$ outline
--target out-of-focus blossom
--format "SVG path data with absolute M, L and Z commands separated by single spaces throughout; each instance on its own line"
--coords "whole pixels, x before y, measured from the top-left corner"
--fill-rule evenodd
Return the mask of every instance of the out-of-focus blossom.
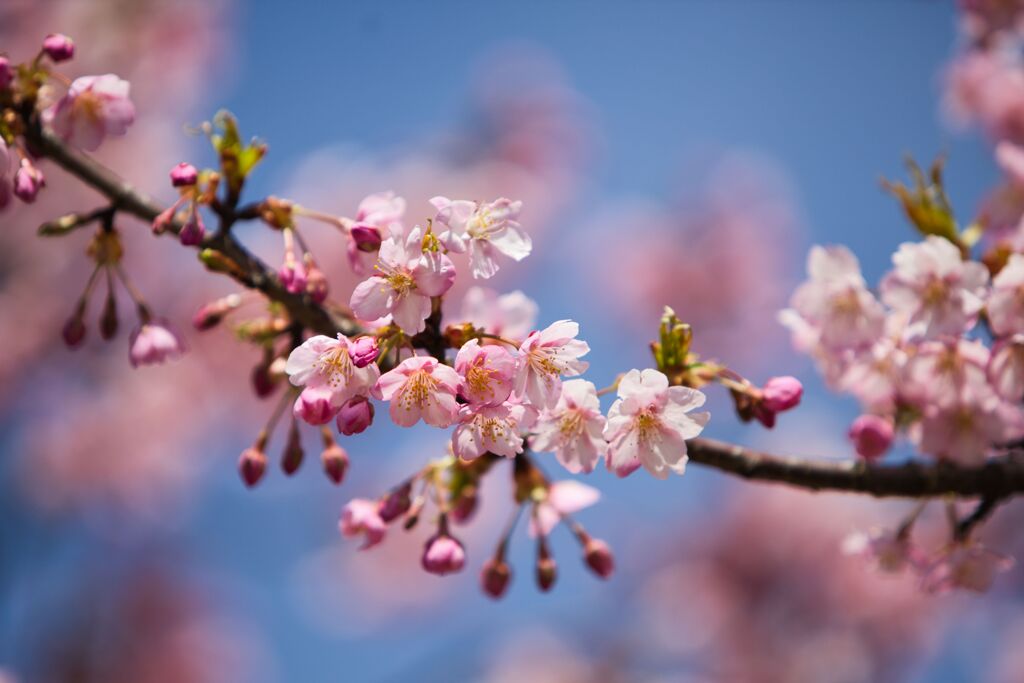
M 360 549 L 365 550 L 377 545 L 384 540 L 388 527 L 379 514 L 379 502 L 358 498 L 350 501 L 344 506 L 339 523 L 339 528 L 342 535 L 347 538 L 364 537 L 364 542 Z
M 576 338 L 579 332 L 579 324 L 569 320 L 560 320 L 540 331 L 531 333 L 520 346 L 520 356 L 514 391 L 517 397 L 526 398 L 538 409 L 553 407 L 560 397 L 561 376 L 575 376 L 583 373 L 590 364 L 578 359 L 589 352 L 589 344 Z
M 188 216 L 178 235 L 180 243 L 185 246 L 196 246 L 202 243 L 206 232 L 205 225 L 200 212 L 197 208 L 193 207 L 189 212 Z M 163 214 L 154 221 L 154 230 L 157 230 L 157 226 L 164 226 L 164 223 L 160 220 Z M 173 212 L 166 216 L 168 225 L 173 216 Z
M 988 49 L 971 50 L 958 56 L 947 71 L 945 105 L 952 119 L 959 124 L 978 124 L 993 140 L 1008 139 L 1019 142 L 1024 141 L 1024 64 L 1014 38 L 993 40 Z
M 481 346 L 476 339 L 471 339 L 460 348 L 455 360 L 455 369 L 462 377 L 459 389 L 459 395 L 470 404 L 483 405 L 495 405 L 503 403 L 511 395 L 516 368 L 516 360 L 503 345 L 495 345 Z
M 14 72 L 8 57 L 4 56 L 0 56 L 0 90 L 6 89 L 12 81 L 14 76 Z
M 465 294 L 459 319 L 469 322 L 482 329 L 487 333 L 500 336 L 515 341 L 521 341 L 534 329 L 538 308 L 534 301 L 518 290 L 499 296 L 495 290 L 475 286 L 468 289 Z
M 402 361 L 396 368 L 382 375 L 373 388 L 374 397 L 390 402 L 390 414 L 393 421 L 402 427 L 410 427 L 421 419 L 432 426 L 446 428 L 456 421 L 459 409 L 456 396 L 461 379 L 454 369 L 429 356 L 416 356 Z
M 1001 398 L 1013 402 L 1020 402 L 1024 395 L 1024 335 L 1016 333 L 1013 337 L 1001 340 L 995 344 L 992 351 L 991 358 L 987 367 L 987 377 L 992 387 Z
M 552 483 L 548 488 L 545 498 L 537 504 L 536 513 L 531 517 L 530 528 L 531 536 L 548 536 L 556 525 L 560 523 L 565 516 L 571 515 L 596 503 L 600 498 L 600 492 L 594 488 L 574 480 L 563 480 Z
M 946 459 L 965 465 L 980 465 L 988 458 L 995 444 L 1006 443 L 1024 436 L 1024 412 L 1017 406 L 1001 401 L 996 396 L 981 397 L 967 392 L 956 402 L 938 407 L 927 412 L 921 421 L 910 432 L 911 437 L 922 452 L 930 454 L 940 459 Z
M 1005 266 L 992 280 L 993 287 L 987 303 L 986 312 L 992 331 L 999 336 L 1010 335 L 1024 332 L 1024 254 L 1013 254 Z
M 948 406 L 958 402 L 965 396 L 969 395 L 983 401 L 993 394 L 986 380 L 985 370 L 989 362 L 990 352 L 981 342 L 962 339 L 956 341 L 936 342 L 926 342 L 917 347 L 912 357 L 906 361 L 899 391 L 902 398 L 924 410 L 933 406 Z
M 761 390 L 763 408 L 774 413 L 787 411 L 799 405 L 803 392 L 803 387 L 799 380 L 790 376 L 769 378 Z
M 13 190 L 13 194 L 21 200 L 27 203 L 34 202 L 39 192 L 46 184 L 45 178 L 42 172 L 26 157 L 21 160 L 20 166 L 14 177 Z
M 933 338 L 945 335 L 960 335 L 974 323 L 984 303 L 984 288 L 988 281 L 988 272 L 983 264 L 972 261 L 964 261 L 959 249 L 946 239 L 931 235 L 922 242 L 902 244 L 893 257 L 894 270 L 883 279 L 881 287 L 883 301 L 894 309 L 907 315 L 912 331 L 924 338 Z
M 180 162 L 170 171 L 169 176 L 171 180 L 172 186 L 178 188 L 183 187 L 187 187 L 195 185 L 198 179 L 198 172 L 196 167 L 186 162 Z
M 74 56 L 74 43 L 71 38 L 65 35 L 57 33 L 46 35 L 42 45 L 42 50 L 49 58 L 55 62 L 61 62 L 69 60 Z
M 896 573 L 923 563 L 923 552 L 911 542 L 909 535 L 875 528 L 868 532 L 854 532 L 847 536 L 842 542 L 842 550 L 845 554 L 861 556 L 870 561 L 882 572 Z
M 1013 558 L 991 550 L 977 543 L 955 543 L 937 560 L 927 570 L 922 579 L 922 586 L 928 592 L 939 593 L 954 589 L 964 589 L 979 593 L 987 592 L 998 574 L 1012 568 L 1015 563 Z
M 454 266 L 448 257 L 438 252 L 423 252 L 421 246 L 423 235 L 421 228 L 415 227 L 408 235 L 390 238 L 381 244 L 376 268 L 378 273 L 359 284 L 353 292 L 350 303 L 355 314 L 365 320 L 375 320 L 390 314 L 397 325 L 409 335 L 421 332 L 431 311 L 431 297 L 440 296 L 447 292 L 455 278 Z
M 668 379 L 663 373 L 652 369 L 642 371 L 634 369 L 625 374 L 618 384 L 618 398 L 610 408 L 604 435 L 609 443 L 607 458 L 608 468 L 620 476 L 626 476 L 642 466 L 658 479 L 666 479 L 671 471 L 683 475 L 688 459 L 685 441 L 700 434 L 710 417 L 708 412 L 689 414 L 691 410 L 704 405 L 705 395 L 701 392 L 687 387 L 669 386 Z
M 8 147 L 5 141 L 0 136 L 0 209 L 5 208 L 10 201 L 13 191 L 13 181 L 11 171 L 12 160 Z
M 893 409 L 896 400 L 903 388 L 904 370 L 907 360 L 907 353 L 893 337 L 887 336 L 874 343 L 869 348 L 849 359 L 844 359 L 845 367 L 836 382 L 838 388 L 852 394 L 868 409 L 885 412 Z
M 590 381 L 575 379 L 563 382 L 561 395 L 555 407 L 542 413 L 537 423 L 530 444 L 533 450 L 542 452 L 553 451 L 561 464 L 574 474 L 591 472 L 608 449 L 603 434 L 606 421 L 601 411 L 596 388 Z
M 370 194 L 360 202 L 354 222 L 348 229 L 349 239 L 347 251 L 350 268 L 358 275 L 366 275 L 372 267 L 383 240 L 393 237 L 399 237 L 405 232 L 401 222 L 406 208 L 406 201 L 392 192 Z
M 797 340 L 799 346 L 806 347 L 812 340 L 820 343 L 829 349 L 842 349 L 864 347 L 877 340 L 882 334 L 885 314 L 880 304 L 866 287 L 857 259 L 849 250 L 841 246 L 824 247 L 816 246 L 811 249 L 807 263 L 808 280 L 795 291 L 790 302 L 792 309 L 806 327 L 804 336 Z M 793 321 L 788 317 L 783 320 L 793 329 Z
M 877 415 L 866 414 L 860 416 L 853 421 L 848 432 L 848 436 L 859 456 L 865 460 L 870 461 L 878 459 L 888 451 L 892 444 L 895 437 L 894 425 L 891 420 Z
M 532 249 L 532 242 L 517 221 L 522 202 L 501 198 L 489 203 L 481 204 L 465 200 L 453 200 L 443 197 L 435 197 L 430 201 L 438 211 L 434 221 L 447 228 L 438 237 L 451 252 L 462 253 L 468 249 L 473 277 L 483 279 L 493 277 L 499 269 L 496 254 L 501 253 L 517 261 L 527 258 Z
M 43 112 L 43 118 L 56 134 L 71 144 L 89 151 L 97 149 L 106 137 L 124 135 L 135 116 L 134 106 L 129 98 L 129 83 L 112 74 L 81 77 L 72 82 L 67 93 L 56 103 Z
M 133 367 L 157 364 L 178 358 L 184 353 L 185 347 L 179 336 L 172 330 L 166 321 L 150 320 L 140 324 L 133 332 L 130 339 L 130 360 Z

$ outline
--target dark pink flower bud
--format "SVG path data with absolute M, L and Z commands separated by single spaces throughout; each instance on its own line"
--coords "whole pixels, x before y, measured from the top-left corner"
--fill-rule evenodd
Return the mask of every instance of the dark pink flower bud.
M 379 340 L 373 336 L 363 336 L 357 338 L 351 342 L 349 350 L 350 356 L 355 366 L 359 368 L 363 368 L 377 360 L 380 353 Z
M 278 272 L 278 276 L 285 289 L 291 293 L 296 294 L 302 293 L 305 290 L 307 282 L 307 275 L 305 267 L 293 257 L 287 255 L 285 260 Z
M 23 158 L 14 179 L 13 194 L 26 203 L 30 203 L 34 202 L 41 188 L 45 186 L 45 178 L 41 171 L 31 163 L 29 159 Z
M 0 56 L 0 90 L 8 88 L 14 77 L 14 72 L 12 67 L 8 58 L 4 56 Z
M 116 336 L 119 325 L 117 306 L 115 297 L 112 290 L 107 295 L 100 323 L 100 329 L 101 337 L 105 340 L 109 340 Z
M 254 392 L 260 398 L 265 398 L 273 393 L 278 384 L 278 379 L 270 371 L 269 363 L 260 363 L 254 367 L 251 376 L 251 380 Z
M 71 38 L 63 34 L 49 34 L 44 40 L 42 46 L 42 51 L 53 61 L 58 63 L 69 60 L 74 56 L 74 44 Z
M 468 485 L 463 487 L 454 503 L 451 512 L 452 520 L 458 523 L 464 524 L 471 520 L 477 509 L 479 500 L 476 487 L 472 485 Z
M 489 596 L 495 599 L 500 599 L 506 591 L 511 581 L 511 570 L 509 566 L 503 559 L 497 558 L 492 558 L 484 564 L 481 573 L 481 586 L 484 592 Z
M 591 570 L 601 578 L 606 579 L 610 577 L 614 570 L 614 557 L 609 546 L 604 541 L 597 539 L 588 539 L 584 549 L 586 563 Z
M 866 460 L 871 461 L 878 459 L 891 447 L 895 435 L 892 421 L 876 415 L 865 414 L 855 419 L 847 433 L 853 444 L 858 455 Z
M 267 466 L 267 457 L 258 446 L 254 446 L 245 450 L 241 455 L 238 464 L 239 473 L 246 486 L 250 488 L 254 487 L 263 477 Z
M 311 425 L 320 425 L 328 423 L 338 412 L 338 408 L 332 404 L 332 392 L 328 386 L 306 387 L 296 400 L 293 407 L 293 415 Z
M 407 482 L 392 492 L 379 504 L 379 515 L 386 523 L 390 523 L 410 510 L 412 503 L 411 496 L 412 482 Z
M 538 559 L 536 567 L 536 579 L 538 587 L 544 592 L 550 591 L 557 579 L 557 566 L 553 558 L 549 556 L 543 556 Z
M 288 476 L 293 475 L 300 467 L 304 458 L 304 452 L 302 448 L 300 435 L 297 420 L 292 420 L 290 427 L 286 444 L 281 463 L 282 470 Z
M 306 291 L 314 302 L 321 305 L 327 298 L 329 291 L 329 286 L 325 275 L 321 269 L 314 263 L 310 263 L 306 271 Z
M 350 230 L 350 236 L 357 249 L 364 252 L 370 253 L 378 251 L 382 243 L 382 237 L 380 231 L 376 226 L 365 224 L 355 224 Z
M 336 425 L 341 434 L 348 436 L 364 432 L 372 423 L 374 418 L 374 407 L 364 395 L 351 398 L 343 405 L 337 413 Z
M 181 162 L 174 167 L 170 172 L 170 177 L 173 187 L 185 187 L 195 185 L 198 179 L 198 171 L 194 166 L 185 162 Z
M 193 210 L 190 214 L 189 218 L 183 226 L 178 236 L 181 244 L 187 246 L 195 246 L 201 244 L 205 235 L 205 227 L 199 210 Z
M 440 533 L 427 541 L 421 561 L 422 566 L 427 572 L 438 575 L 444 575 L 460 571 L 465 563 L 465 551 L 461 542 L 447 534 Z
M 769 410 L 761 403 L 757 403 L 751 408 L 753 417 L 759 421 L 764 427 L 771 429 L 776 425 L 776 412 Z
M 795 378 L 790 376 L 769 378 L 762 389 L 762 401 L 765 408 L 770 411 L 775 413 L 787 411 L 797 406 L 800 402 L 803 390 L 801 382 Z
M 197 311 L 193 318 L 193 326 L 198 330 L 203 331 L 211 329 L 220 324 L 226 315 L 236 308 L 241 304 L 241 297 L 235 293 L 204 305 Z
M 343 482 L 349 463 L 349 459 L 346 451 L 334 442 L 322 451 L 321 456 L 321 460 L 325 474 L 334 483 L 339 485 Z
M 71 348 L 76 348 L 83 342 L 86 335 L 86 328 L 84 322 L 85 307 L 84 302 L 78 306 L 73 314 L 66 322 L 63 328 L 62 333 L 63 338 L 66 345 Z

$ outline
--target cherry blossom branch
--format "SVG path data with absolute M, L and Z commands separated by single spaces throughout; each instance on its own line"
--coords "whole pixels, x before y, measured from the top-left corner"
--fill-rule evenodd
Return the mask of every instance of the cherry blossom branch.
M 814 491 L 830 490 L 864 494 L 880 497 L 928 498 L 944 496 L 998 500 L 1024 493 L 1024 455 L 1016 450 L 995 458 L 978 467 L 968 467 L 947 462 L 928 463 L 915 461 L 897 465 L 873 465 L 862 461 L 828 462 L 773 455 L 736 445 L 705 438 L 690 440 L 688 451 L 690 460 L 749 480 L 776 482 Z
M 284 306 L 292 320 L 315 332 L 332 336 L 338 332 L 353 334 L 359 331 L 351 319 L 314 302 L 308 296 L 289 293 L 281 284 L 270 267 L 250 252 L 226 230 L 222 229 L 204 239 L 198 248 L 214 250 L 238 267 L 229 269 L 227 273 L 243 286 L 263 293 L 267 298 Z M 37 125 L 25 133 L 26 141 L 38 156 L 48 158 L 69 173 L 104 195 L 117 211 L 133 215 L 150 223 L 163 211 L 163 207 L 88 155 L 66 145 L 50 131 Z M 249 212 L 244 208 L 238 211 L 222 206 L 218 212 L 223 225 L 229 225 Z M 173 224 L 167 232 L 175 235 L 181 227 Z

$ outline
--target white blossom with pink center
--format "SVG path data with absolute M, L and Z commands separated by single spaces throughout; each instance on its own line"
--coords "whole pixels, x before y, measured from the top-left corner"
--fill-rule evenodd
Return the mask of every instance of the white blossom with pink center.
M 460 319 L 479 327 L 489 334 L 498 335 L 510 340 L 521 341 L 533 330 L 538 312 L 538 307 L 536 303 L 519 290 L 501 295 L 492 289 L 475 286 L 467 290 L 463 300 Z
M 371 363 L 361 368 L 356 366 L 352 357 L 352 341 L 341 333 L 335 339 L 322 335 L 317 335 L 308 339 L 290 353 L 285 365 L 285 370 L 294 386 L 304 387 L 301 399 L 311 403 L 325 397 L 335 414 L 344 403 L 353 397 L 367 395 L 380 376 L 377 364 Z M 326 416 L 323 423 L 332 418 L 334 414 Z
M 473 278 L 486 279 L 494 276 L 500 269 L 495 255 L 500 253 L 520 262 L 532 252 L 532 241 L 517 221 L 523 202 L 500 198 L 490 203 L 480 203 L 464 200 L 453 200 L 439 196 L 429 200 L 438 211 L 434 220 L 446 228 L 438 237 L 446 248 L 455 253 L 462 253 L 468 250 Z
M 604 435 L 609 443 L 607 458 L 608 468 L 620 476 L 626 476 L 642 466 L 658 479 L 666 479 L 671 471 L 683 475 L 688 460 L 686 441 L 699 435 L 711 416 L 706 412 L 690 414 L 693 409 L 702 406 L 707 398 L 701 391 L 686 387 L 669 386 L 668 378 L 662 373 L 652 369 L 641 370 L 634 369 L 625 374 L 618 384 L 618 398 L 609 411 Z
M 421 419 L 427 424 L 441 428 L 446 428 L 455 422 L 459 411 L 456 396 L 461 379 L 454 369 L 429 356 L 414 356 L 403 361 L 394 369 L 380 376 L 373 390 L 374 397 L 390 402 L 390 414 L 393 421 L 402 427 L 410 427 Z
M 81 77 L 72 82 L 66 94 L 53 105 L 43 112 L 44 120 L 58 136 L 73 145 L 89 151 L 96 150 L 107 136 L 120 136 L 125 134 L 129 125 L 134 121 L 135 111 L 129 96 L 129 83 L 112 74 Z
M 553 407 L 560 397 L 562 376 L 576 376 L 582 374 L 589 366 L 589 362 L 578 360 L 589 352 L 589 344 L 576 338 L 579 332 L 579 324 L 570 320 L 560 320 L 539 331 L 531 333 L 521 345 L 519 363 L 514 389 L 515 395 L 522 400 L 527 400 L 538 409 Z

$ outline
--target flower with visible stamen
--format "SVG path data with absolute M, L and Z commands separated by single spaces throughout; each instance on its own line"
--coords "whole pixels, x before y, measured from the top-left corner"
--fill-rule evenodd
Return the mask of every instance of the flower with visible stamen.
M 129 96 L 129 83 L 112 74 L 81 77 L 72 82 L 67 93 L 57 102 L 43 112 L 43 119 L 57 135 L 67 142 L 88 151 L 96 150 L 107 136 L 120 136 L 125 134 L 129 125 L 134 121 L 135 111 Z
M 291 352 L 285 365 L 285 370 L 294 386 L 305 386 L 304 391 L 318 392 L 322 388 L 330 392 L 330 405 L 339 407 L 352 397 L 366 395 L 374 385 L 380 375 L 378 366 L 372 364 L 361 368 L 357 367 L 351 358 L 351 341 L 340 333 L 335 340 L 323 335 L 312 336 Z
M 428 356 L 415 356 L 405 360 L 392 370 L 380 376 L 373 388 L 373 396 L 390 402 L 390 415 L 395 423 L 404 427 L 412 426 L 421 419 L 428 424 L 443 429 L 455 422 L 459 410 L 456 395 L 460 379 L 455 370 Z
M 404 238 L 394 237 L 382 242 L 375 268 L 376 274 L 359 284 L 353 292 L 350 303 L 355 314 L 364 320 L 375 320 L 390 314 L 396 325 L 407 334 L 415 334 L 425 329 L 425 321 L 432 311 L 431 298 L 444 295 L 451 286 L 455 277 L 455 269 L 450 259 L 439 252 L 422 250 L 423 231 L 417 226 Z
M 531 253 L 532 247 L 531 239 L 522 229 L 517 220 L 523 202 L 500 198 L 490 203 L 478 203 L 465 200 L 453 200 L 439 196 L 429 200 L 437 210 L 435 221 L 448 228 L 439 235 L 440 240 L 451 252 L 462 253 L 468 248 L 473 277 L 480 279 L 491 278 L 499 269 L 495 254 L 501 253 L 519 262 Z
M 516 360 L 504 346 L 498 345 L 480 346 L 478 339 L 471 339 L 460 348 L 455 360 L 455 370 L 463 377 L 459 389 L 459 396 L 471 404 L 484 405 L 497 405 L 503 403 L 511 395 L 516 367 Z
M 686 441 L 699 435 L 711 416 L 706 412 L 688 414 L 692 410 L 705 404 L 705 394 L 689 387 L 669 386 L 668 379 L 663 373 L 652 369 L 641 371 L 634 369 L 624 375 L 618 384 L 618 398 L 609 411 L 607 423 L 604 434 L 609 443 L 607 459 L 608 468 L 620 476 L 626 476 L 642 466 L 658 479 L 666 479 L 671 471 L 683 475 L 688 458 Z
M 569 320 L 559 320 L 541 331 L 531 333 L 521 345 L 519 363 L 514 389 L 515 395 L 521 399 L 527 399 L 538 409 L 555 407 L 561 394 L 561 376 L 580 376 L 590 364 L 578 359 L 589 352 L 589 344 L 576 338 L 579 332 L 579 324 Z
M 452 446 L 454 454 L 462 460 L 467 461 L 477 458 L 488 452 L 504 457 L 513 458 L 523 451 L 523 439 L 522 432 L 530 427 L 536 416 L 532 407 L 507 402 L 499 405 L 482 404 L 476 405 L 463 405 L 459 412 L 459 423 L 452 435 Z
M 563 382 L 561 395 L 555 407 L 542 413 L 530 441 L 531 449 L 538 452 L 553 451 L 561 464 L 572 474 L 590 473 L 607 451 L 607 443 L 602 435 L 607 420 L 601 412 L 596 387 L 590 382 L 579 378 Z

